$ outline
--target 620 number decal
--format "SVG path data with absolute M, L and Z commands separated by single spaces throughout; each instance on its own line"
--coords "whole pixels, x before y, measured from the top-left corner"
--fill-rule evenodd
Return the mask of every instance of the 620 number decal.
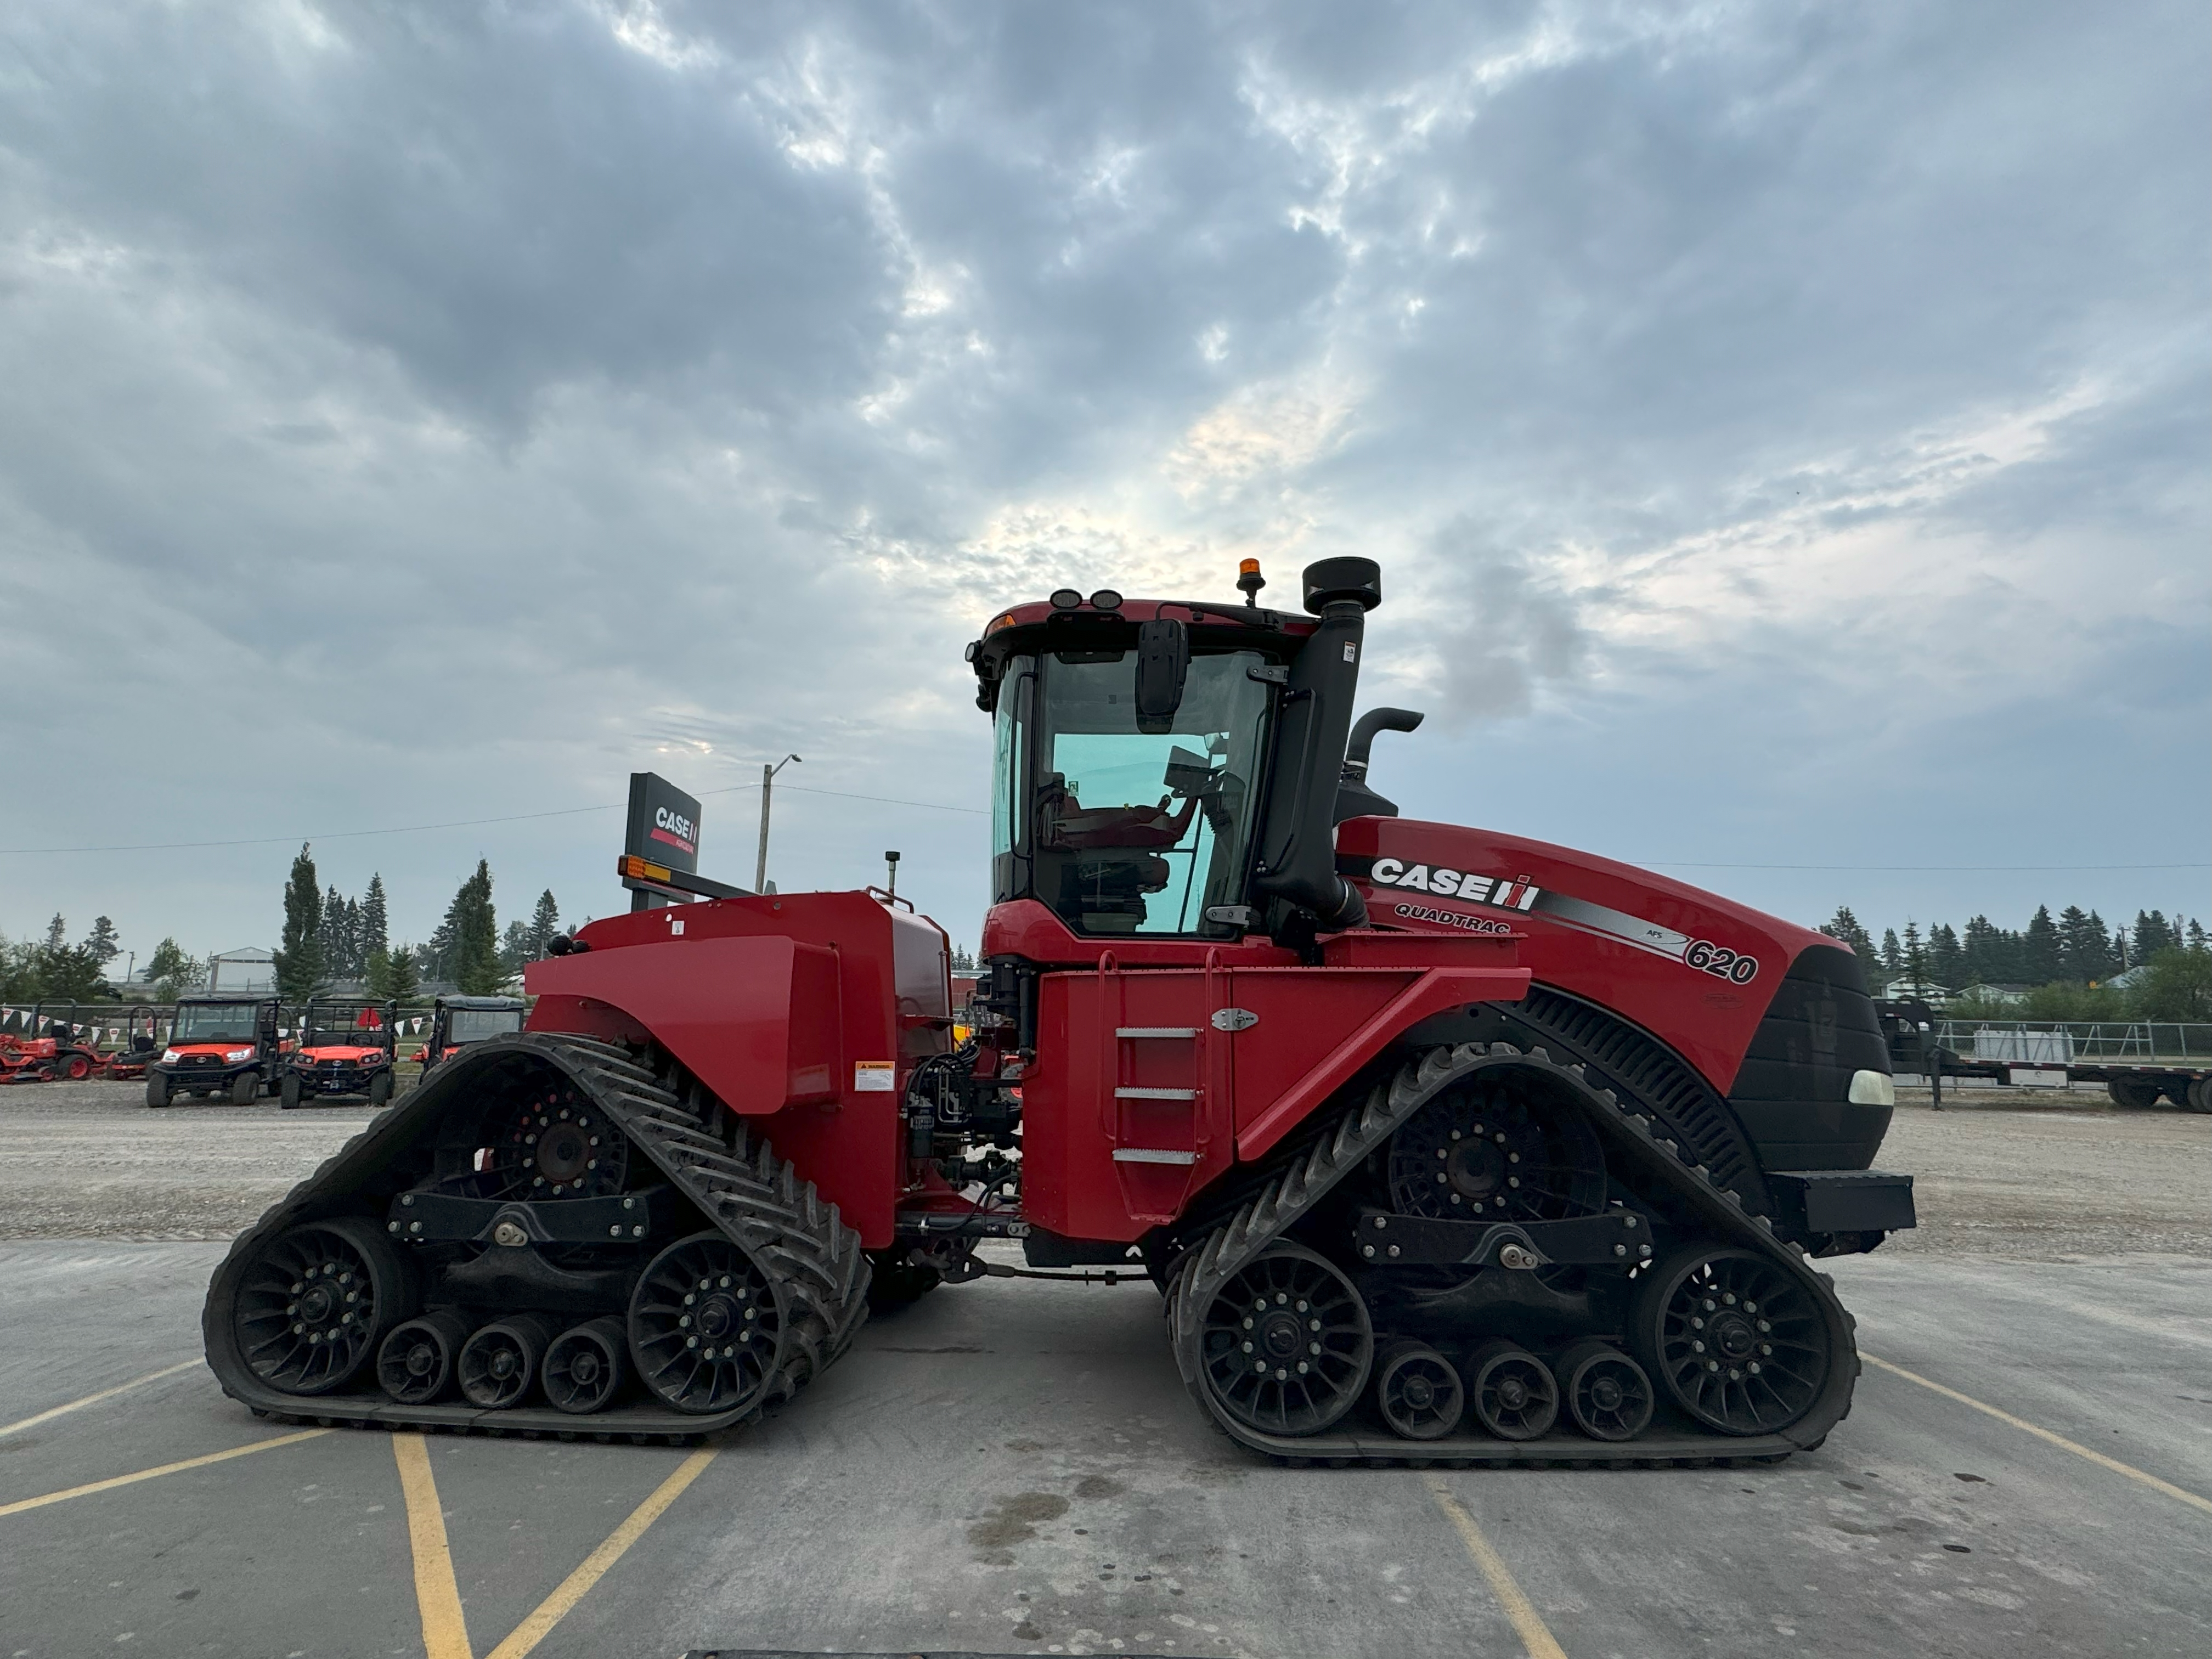
M 1705 940 L 1693 940 L 1686 949 L 1683 959 L 1687 966 L 1743 986 L 1751 982 L 1757 975 L 1760 965 L 1756 958 Z

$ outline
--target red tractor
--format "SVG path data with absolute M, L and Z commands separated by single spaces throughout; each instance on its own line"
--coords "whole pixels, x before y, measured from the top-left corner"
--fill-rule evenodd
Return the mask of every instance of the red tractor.
M 239 1240 L 212 1282 L 204 1322 L 211 1365 L 234 1397 L 287 1419 L 681 1438 L 748 1421 L 787 1401 L 843 1352 L 868 1310 L 949 1284 L 1024 1271 L 978 1254 L 986 1241 L 1019 1241 L 1030 1267 L 1147 1274 L 1164 1297 L 1171 1353 L 1200 1408 L 1242 1445 L 1287 1460 L 1608 1462 L 1778 1457 L 1819 1443 L 1847 1412 L 1858 1369 L 1850 1318 L 1810 1257 L 1869 1249 L 1914 1219 L 1910 1177 L 1870 1171 L 1893 1103 L 1884 1043 L 1856 960 L 1832 940 L 1656 875 L 1501 832 L 1406 820 L 1365 781 L 1373 736 L 1419 723 L 1394 709 L 1352 720 L 1365 615 L 1381 599 L 1376 566 L 1340 557 L 1305 570 L 1303 617 L 1259 608 L 1252 566 L 1242 605 L 1059 592 L 996 616 L 968 653 L 995 735 L 992 876 L 975 1031 L 955 1044 L 944 932 L 886 894 L 749 894 L 625 857 L 623 878 L 679 902 L 595 921 L 529 970 L 529 1029 L 466 1048 Z
M 296 1048 L 285 1057 L 279 1085 L 280 1104 L 286 1109 L 297 1109 L 310 1097 L 356 1096 L 380 1107 L 391 1102 L 395 1085 L 397 1011 L 395 1003 L 344 997 L 315 997 L 307 1002 Z

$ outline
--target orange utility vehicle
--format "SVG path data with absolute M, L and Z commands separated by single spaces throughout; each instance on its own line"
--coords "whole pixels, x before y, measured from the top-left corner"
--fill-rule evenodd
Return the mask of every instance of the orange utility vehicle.
M 436 999 L 430 1036 L 414 1055 L 425 1075 L 468 1046 L 498 1036 L 520 1032 L 528 1006 L 522 999 L 501 996 L 442 995 Z
M 276 1091 L 289 1046 L 280 1033 L 280 1006 L 274 997 L 207 994 L 181 998 L 176 1006 L 168 1045 L 146 1071 L 146 1105 L 162 1108 L 180 1094 L 204 1098 L 224 1093 L 234 1104 L 251 1104 L 261 1093 Z
M 396 1004 L 343 996 L 311 998 L 301 1025 L 298 1048 L 289 1055 L 282 1075 L 279 1093 L 282 1107 L 293 1109 L 312 1097 L 357 1096 L 379 1107 L 390 1102 L 395 1088 Z

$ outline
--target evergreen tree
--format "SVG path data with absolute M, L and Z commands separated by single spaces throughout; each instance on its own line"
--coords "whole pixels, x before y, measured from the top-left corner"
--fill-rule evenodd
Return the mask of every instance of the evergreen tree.
M 111 988 L 103 981 L 101 963 L 88 945 L 62 945 L 42 946 L 36 954 L 35 967 L 42 996 L 73 1000 L 96 1000 L 113 994 Z
M 174 1001 L 181 991 L 200 984 L 204 974 L 196 960 L 183 951 L 173 937 L 165 937 L 149 956 L 146 969 L 146 978 L 155 985 L 155 999 L 164 1002 Z
M 508 978 L 520 974 L 526 964 L 536 958 L 532 953 L 530 926 L 519 921 L 509 923 L 503 935 L 500 953 L 501 965 Z
M 2191 951 L 2204 952 L 2208 948 L 2208 938 L 2206 931 L 2200 921 L 2192 918 L 2188 924 L 2186 931 L 2186 948 Z
M 1867 931 L 1847 905 L 1839 905 L 1833 917 L 1816 930 L 1848 945 L 1863 960 L 1871 959 L 1874 954 L 1873 942 Z
M 44 949 L 53 950 L 64 948 L 66 938 L 66 924 L 63 915 L 58 911 L 52 919 L 48 926 Z
M 1966 981 L 1965 953 L 1955 931 L 1948 924 L 1936 924 L 1930 929 L 1929 936 L 1929 973 L 1937 984 L 1949 990 L 1960 989 Z
M 2061 933 L 2046 905 L 2039 905 L 2027 928 L 2023 940 L 2021 969 L 2026 982 L 2038 986 L 2058 981 L 2063 977 L 2064 970 Z
M 975 972 L 976 965 L 975 958 L 964 945 L 956 945 L 952 950 L 949 963 L 951 970 L 956 972 Z M 1832 933 L 1830 937 L 1839 937 Z
M 1902 948 L 1896 930 L 1888 927 L 1885 931 L 1880 952 L 1880 961 L 1885 972 L 1893 975 L 1902 973 L 1905 965 Z
M 360 946 L 364 964 L 372 951 L 387 951 L 389 947 L 387 900 L 380 873 L 374 873 L 361 904 Z
M 404 1006 L 418 997 L 420 987 L 413 947 L 404 945 L 393 950 L 380 944 L 368 953 L 364 969 L 369 994 L 380 1000 L 388 1000 Z
M 2141 963 L 2148 963 L 2160 951 L 2181 943 L 2160 911 L 2139 911 L 2134 923 L 2132 959 Z
M 529 927 L 530 961 L 542 959 L 548 952 L 550 940 L 560 930 L 560 916 L 557 904 L 550 890 L 547 889 L 542 892 L 536 904 Z
M 487 861 L 480 859 L 477 872 L 462 884 L 451 904 L 440 930 L 447 934 L 447 976 L 465 994 L 489 994 L 495 993 L 505 976 L 500 963 L 500 938 L 492 897 L 493 884 Z
M 2058 927 L 2063 979 L 2087 985 L 2108 977 L 2111 971 L 2106 932 L 2101 917 L 2093 912 L 2085 913 L 2077 906 L 2068 906 L 2060 916 Z
M 2116 971 L 2124 971 L 2135 964 L 2127 930 L 2124 927 L 2114 927 L 2108 945 L 2109 957 L 2115 965 Z
M 292 866 L 283 895 L 285 917 L 279 949 L 274 953 L 276 989 L 280 996 L 292 1002 L 303 1001 L 313 994 L 324 975 L 320 940 L 323 902 L 309 847 L 304 843 Z
M 1915 922 L 1909 918 L 1904 931 L 1899 962 L 1905 973 L 1923 993 L 1929 982 L 1928 958 L 1922 938 Z
M 117 941 L 118 935 L 110 918 L 103 915 L 97 917 L 82 945 L 103 968 L 122 951 Z
M 347 942 L 345 937 L 345 898 L 334 883 L 323 894 L 317 939 L 324 975 L 334 979 L 349 977 Z

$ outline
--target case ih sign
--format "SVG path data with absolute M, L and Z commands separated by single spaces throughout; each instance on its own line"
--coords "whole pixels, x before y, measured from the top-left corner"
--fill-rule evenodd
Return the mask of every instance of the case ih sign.
M 696 872 L 701 808 L 698 801 L 654 774 L 636 772 L 630 776 L 626 852 L 678 872 Z

